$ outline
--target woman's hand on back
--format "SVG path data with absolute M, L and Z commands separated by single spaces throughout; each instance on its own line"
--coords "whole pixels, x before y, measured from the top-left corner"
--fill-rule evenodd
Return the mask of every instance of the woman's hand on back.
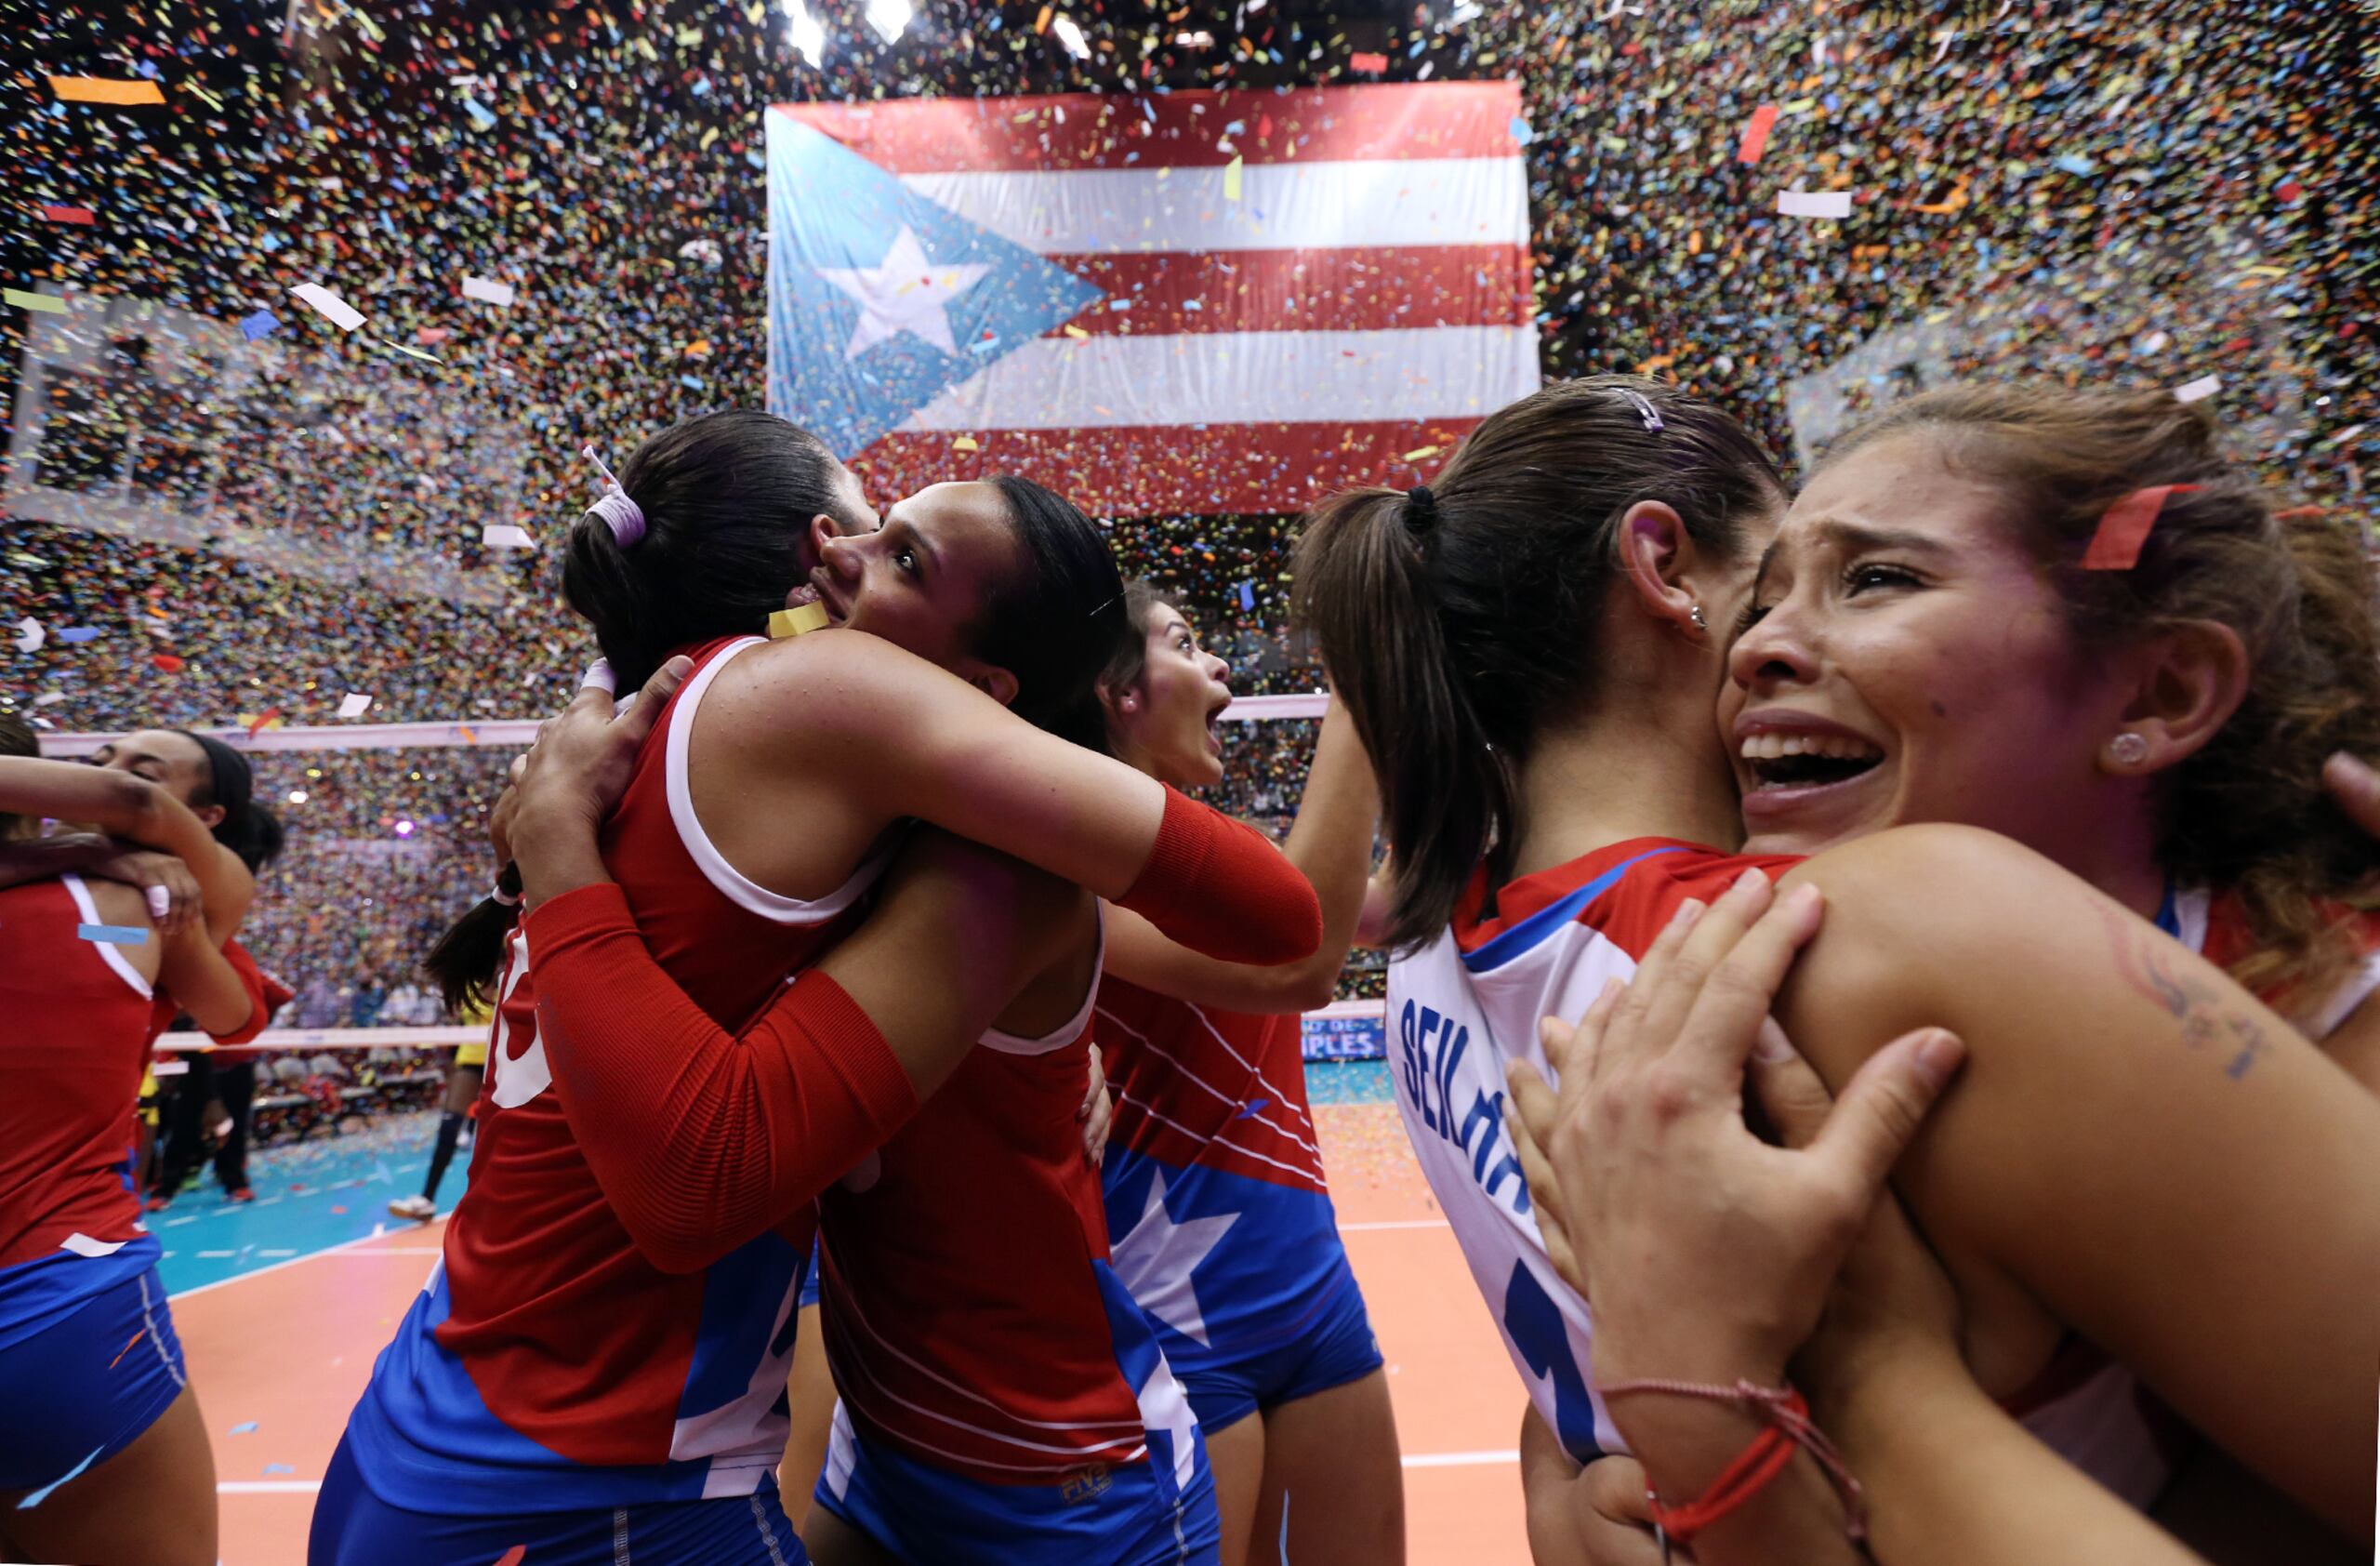
M 642 746 L 668 702 L 691 671 L 691 661 L 681 657 L 669 659 L 648 681 L 627 710 L 616 712 L 606 668 L 599 680 L 595 670 L 563 714 L 544 723 L 532 749 L 515 763 L 511 792 L 516 802 L 502 827 L 522 877 L 524 894 L 532 904 L 579 886 L 607 879 L 596 850 L 596 831 L 623 797 Z
M 1905 1036 L 1877 1054 L 1799 1148 L 1763 1143 L 1745 1124 L 1740 1102 L 1746 1066 L 1756 1047 L 1790 1057 L 1792 1048 L 1767 1020 L 1767 1009 L 1797 950 L 1816 933 L 1821 910 L 1814 890 L 1777 899 L 1765 877 L 1752 870 L 1707 910 L 1689 903 L 1653 946 L 1631 984 L 1609 986 L 1575 1029 L 1554 1018 L 1543 1024 L 1549 1060 L 1560 1074 L 1558 1095 L 1524 1063 L 1514 1068 L 1514 1103 L 1555 1174 L 1580 1281 L 1596 1305 L 1596 1371 L 1605 1380 L 1641 1375 L 1731 1382 L 1740 1376 L 1772 1382 L 1816 1323 L 1826 1292 L 1895 1160 L 1959 1062 L 1958 1042 L 1932 1029 Z

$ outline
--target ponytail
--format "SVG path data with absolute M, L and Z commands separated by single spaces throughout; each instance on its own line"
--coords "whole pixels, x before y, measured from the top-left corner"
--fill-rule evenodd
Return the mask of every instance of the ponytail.
M 2248 722 L 2236 741 L 2183 763 L 2176 813 L 2187 831 L 2217 818 L 2226 824 L 2215 836 L 2237 870 L 2232 885 L 2255 949 L 2230 967 L 2242 987 L 2271 995 L 2290 1013 L 2325 1001 L 2360 956 L 2341 909 L 2380 909 L 2380 844 L 2346 815 L 2321 781 L 2321 763 L 2338 750 L 2380 763 L 2380 619 L 2375 619 L 2373 569 L 2354 530 L 2301 511 L 2274 519 L 2300 587 L 2294 615 L 2253 671 L 2250 693 L 2229 727 Z
M 1392 912 L 1384 941 L 1399 951 L 1424 943 L 1444 928 L 1476 866 L 1514 841 L 1516 787 L 1509 758 L 1492 745 L 1457 675 L 1431 580 L 1430 540 L 1437 517 L 1430 496 L 1374 488 L 1333 497 L 1312 511 L 1296 553 L 1294 613 L 1324 647 L 1331 682 L 1379 777 L 1391 858 Z M 1502 877 L 1491 865 L 1491 884 Z
M 1726 561 L 1744 553 L 1749 519 L 1784 507 L 1784 484 L 1773 463 L 1739 425 L 1713 405 L 1648 378 L 1607 375 L 1550 385 L 1483 419 L 1432 484 L 1404 492 L 1376 487 L 1337 497 L 1314 509 L 1294 553 L 1294 616 L 1311 630 L 1380 782 L 1394 871 L 1388 944 L 1404 950 L 1436 937 L 1483 865 L 1489 899 L 1507 877 L 1521 832 L 1519 776 L 1544 728 L 1596 699 L 1603 673 L 1597 659 L 1605 606 L 1619 572 L 1618 525 L 1633 504 L 1656 500 L 1674 510 L 1699 551 Z
M 624 691 L 641 685 L 675 651 L 716 637 L 760 633 L 804 576 L 809 529 L 817 516 L 831 516 L 842 531 L 858 527 L 866 513 L 855 482 L 814 434 L 759 409 L 730 409 L 689 418 L 645 441 L 620 465 L 616 486 L 573 524 L 563 555 L 562 588 L 568 606 L 589 623 Z
M 507 937 L 518 921 L 522 883 L 517 867 L 509 861 L 498 875 L 495 894 L 483 898 L 455 922 L 433 947 L 422 963 L 424 973 L 433 980 L 448 1011 L 460 1015 L 474 1002 L 492 1003 Z

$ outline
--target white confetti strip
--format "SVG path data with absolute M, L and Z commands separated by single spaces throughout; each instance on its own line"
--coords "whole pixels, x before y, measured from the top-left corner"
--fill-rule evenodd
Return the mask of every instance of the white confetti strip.
M 1852 192 L 1845 191 L 1821 192 L 1783 191 L 1778 193 L 1778 210 L 1780 215 L 1821 219 L 1844 219 L 1851 215 Z
M 342 331 L 353 331 L 364 324 L 365 317 L 330 290 L 318 285 L 310 283 L 294 285 L 290 292 L 323 315 Z

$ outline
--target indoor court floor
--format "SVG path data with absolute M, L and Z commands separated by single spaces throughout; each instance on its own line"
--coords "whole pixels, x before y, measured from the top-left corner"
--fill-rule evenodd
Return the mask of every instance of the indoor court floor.
M 221 1566 L 303 1566 L 307 1524 L 323 1472 L 376 1356 L 435 1263 L 443 1220 L 417 1226 L 387 1217 L 386 1201 L 417 1188 L 435 1115 L 420 1114 L 258 1155 L 250 1163 L 258 1201 L 231 1208 L 210 1184 L 150 1220 L 168 1253 L 163 1267 L 189 1364 L 213 1439 L 221 1502 Z M 1515 1453 L 1523 1396 L 1453 1239 L 1411 1161 L 1380 1063 L 1310 1067 L 1315 1110 L 1343 1235 L 1388 1365 L 1404 1453 L 1410 1566 L 1527 1566 Z M 441 1196 L 449 1204 L 462 1191 L 460 1160 Z

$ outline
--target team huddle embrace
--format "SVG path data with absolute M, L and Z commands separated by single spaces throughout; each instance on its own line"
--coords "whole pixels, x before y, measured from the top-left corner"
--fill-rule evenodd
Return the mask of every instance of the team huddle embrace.
M 1229 674 L 1179 605 L 1120 575 L 1095 523 L 1028 480 L 934 484 L 878 511 L 817 438 L 759 412 L 711 413 L 647 439 L 570 532 L 562 586 L 604 657 L 491 803 L 496 888 L 429 957 L 446 992 L 493 1008 L 469 1175 L 434 1273 L 380 1355 L 319 1493 L 309 1552 L 315 1565 L 1392 1562 L 1405 1559 L 1401 1458 L 1383 1363 L 1339 1236 L 1303 1079 L 1299 1029 L 1357 943 L 1388 949 L 1389 1071 L 1416 1158 L 1509 1351 L 1531 1552 L 1553 1563 L 2350 1560 L 2370 1539 L 2380 1360 L 2380 619 L 2360 540 L 2268 494 L 2171 394 L 1959 384 L 1909 399 L 1841 438 L 1798 489 L 1726 411 L 1661 382 L 1607 376 L 1551 385 L 1487 418 L 1428 485 L 1342 494 L 1309 512 L 1294 557 L 1295 606 L 1333 689 L 1295 826 L 1282 847 L 1189 797 L 1222 778 Z M 45 1088 L 64 1201 L 0 1233 L 0 1281 L 2 1379 L 33 1375 L 103 1294 L 155 1335 L 160 1373 L 71 1433 L 12 1435 L 0 1491 L 121 1474 L 0 1530 L 39 1559 L 213 1480 L 137 1208 L 103 1160 L 147 1055 L 151 991 L 211 995 L 206 1029 L 250 1018 L 231 941 L 247 887 L 211 779 L 122 766 L 109 789 L 24 747 L 0 763 L 0 809 L 91 825 L 188 862 L 207 911 L 140 973 L 104 943 L 0 946 L 5 1003 L 88 1050 L 102 1000 L 115 1075 Z M 143 916 L 99 858 L 0 890 L 7 930 Z

